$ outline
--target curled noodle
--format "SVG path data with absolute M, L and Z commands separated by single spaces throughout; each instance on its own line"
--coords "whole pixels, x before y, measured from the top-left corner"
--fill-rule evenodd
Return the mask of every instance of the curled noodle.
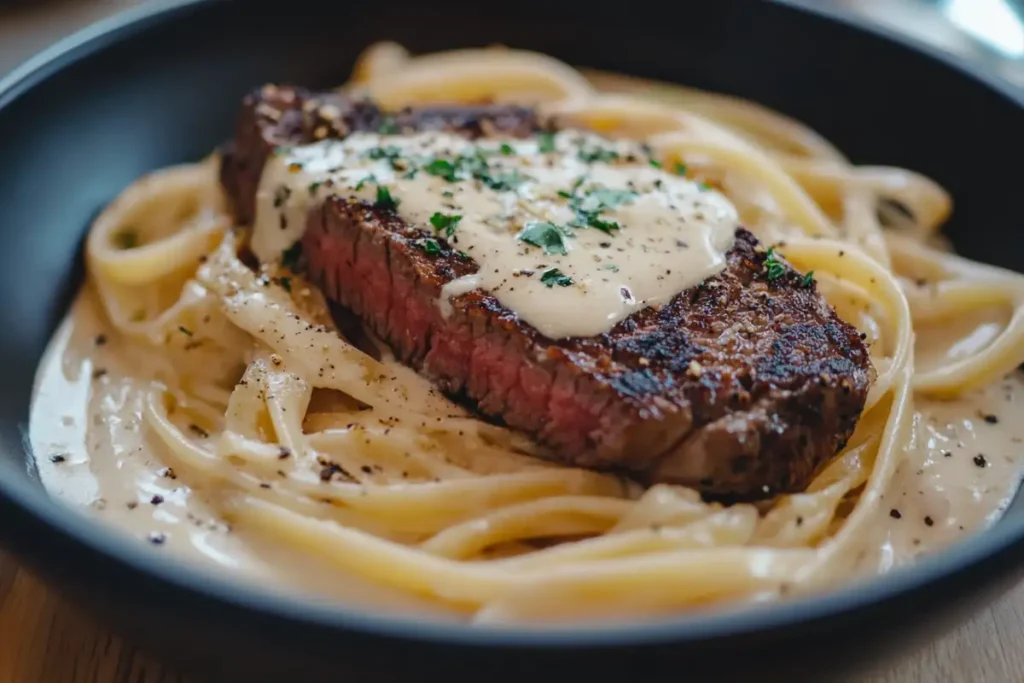
M 831 144 L 798 122 L 753 104 L 695 90 L 639 88 L 605 74 L 582 73 L 547 56 L 505 49 L 463 50 L 416 57 L 388 42 L 364 52 L 346 89 L 368 93 L 387 108 L 442 101 L 526 101 L 565 122 L 646 141 L 664 163 L 679 161 L 720 178 L 751 230 L 803 271 L 813 271 L 827 297 L 866 335 L 878 375 L 855 435 L 802 493 L 780 496 L 761 506 L 708 503 L 686 488 L 660 485 L 644 490 L 617 477 L 545 462 L 521 436 L 474 419 L 384 352 L 379 360 L 366 354 L 308 312 L 287 289 L 247 268 L 216 179 L 216 158 L 159 171 L 132 184 L 94 223 L 87 244 L 89 274 L 113 327 L 137 344 L 161 349 L 168 361 L 147 389 L 144 420 L 181 476 L 218 484 L 217 506 L 231 523 L 257 527 L 286 546 L 400 591 L 436 597 L 481 623 L 562 619 L 583 615 L 645 615 L 781 593 L 800 581 L 814 583 L 843 558 L 891 479 L 913 414 L 915 393 L 951 397 L 994 380 L 1024 360 L 1024 281 L 1020 276 L 965 260 L 927 245 L 952 206 L 935 182 L 904 169 L 852 166 Z M 914 374 L 914 325 L 988 303 L 1012 307 L 1012 320 L 995 342 L 970 357 Z M 874 207 L 884 198 L 904 207 L 899 227 L 884 229 Z M 210 439 L 192 439 L 185 424 L 202 424 Z M 913 283 L 924 273 L 937 284 L 926 293 Z M 335 401 L 325 409 L 316 407 L 325 395 Z

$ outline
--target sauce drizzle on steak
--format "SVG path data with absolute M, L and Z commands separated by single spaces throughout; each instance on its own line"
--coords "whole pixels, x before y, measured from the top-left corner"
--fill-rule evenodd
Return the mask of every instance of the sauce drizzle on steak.
M 577 466 L 624 471 L 647 483 L 666 482 L 698 487 L 704 494 L 750 500 L 803 489 L 817 468 L 846 442 L 858 421 L 874 373 L 858 331 L 837 317 L 811 282 L 775 254 L 768 255 L 750 232 L 739 228 L 724 271 L 675 296 L 667 305 L 634 313 L 603 335 L 555 340 L 543 336 L 486 293 L 477 289 L 453 298 L 451 315 L 443 316 L 437 302 L 446 283 L 476 270 L 477 264 L 427 227 L 408 224 L 389 207 L 328 193 L 308 214 L 299 264 L 332 301 L 349 309 L 392 346 L 398 357 L 447 391 L 470 399 L 484 414 L 535 437 L 554 457 Z M 252 223 L 262 168 L 275 147 L 305 144 L 358 131 L 397 133 L 439 129 L 472 136 L 526 137 L 543 131 L 533 111 L 515 106 L 435 107 L 384 114 L 375 105 L 336 94 L 318 95 L 298 88 L 268 86 L 246 97 L 235 138 L 226 150 L 221 176 L 240 223 Z M 423 239 L 434 239 L 439 247 L 429 252 L 420 247 Z

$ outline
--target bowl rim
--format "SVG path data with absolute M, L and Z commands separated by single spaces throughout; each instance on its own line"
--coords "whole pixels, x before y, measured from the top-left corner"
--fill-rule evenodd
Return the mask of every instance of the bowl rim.
M 0 462 L 0 501 L 5 499 L 81 552 L 95 552 L 122 571 L 140 573 L 198 597 L 257 614 L 322 629 L 340 630 L 428 645 L 535 650 L 571 648 L 622 647 L 688 642 L 697 643 L 762 634 L 778 629 L 834 619 L 948 579 L 1024 547 L 1024 518 L 1004 521 L 931 556 L 884 575 L 857 580 L 827 592 L 760 605 L 743 605 L 649 621 L 546 628 L 515 626 L 483 626 L 367 610 L 361 607 L 319 601 L 315 598 L 262 590 L 247 582 L 233 582 L 227 573 L 208 570 L 154 551 L 134 539 L 50 497 L 42 487 L 27 481 L 15 465 Z M 0 80 L 0 111 L 60 71 L 142 31 L 212 2 L 208 0 L 149 0 L 83 28 L 26 60 Z M 827 22 L 837 23 L 924 56 L 1002 96 L 1019 109 L 1024 109 L 1024 92 L 998 76 L 916 38 L 840 9 L 809 6 L 798 0 L 762 0 Z M 23 449 L 28 453 L 27 427 L 23 426 Z

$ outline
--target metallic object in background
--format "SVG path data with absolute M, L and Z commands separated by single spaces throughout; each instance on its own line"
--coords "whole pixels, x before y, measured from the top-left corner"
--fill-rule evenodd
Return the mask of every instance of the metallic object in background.
M 1010 0 L 941 0 L 938 4 L 939 8 L 952 23 L 993 50 L 1011 59 L 1024 58 L 1024 22 L 1022 22 L 1022 10 L 1019 4 Z
M 1024 0 L 797 0 L 802 5 L 837 7 L 906 34 L 967 59 L 977 62 L 1018 87 L 1024 88 Z

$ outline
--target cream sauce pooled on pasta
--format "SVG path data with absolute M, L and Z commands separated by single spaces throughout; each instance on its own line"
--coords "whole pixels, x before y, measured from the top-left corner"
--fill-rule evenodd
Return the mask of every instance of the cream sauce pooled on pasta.
M 325 595 L 344 603 L 391 611 L 454 618 L 461 616 L 442 603 L 388 589 L 339 570 L 268 539 L 257 530 L 228 523 L 211 503 L 220 494 L 214 480 L 208 489 L 195 481 L 186 481 L 163 459 L 161 442 L 144 428 L 142 415 L 144 395 L 159 353 L 136 348 L 127 340 L 120 340 L 106 322 L 94 293 L 87 287 L 82 290 L 71 312 L 54 337 L 37 376 L 29 433 L 41 481 L 53 497 L 200 569 L 228 572 L 232 580 L 249 581 L 260 589 L 321 598 Z
M 194 488 L 196 482 L 185 482 L 163 461 L 160 441 L 144 430 L 141 417 L 144 389 L 157 353 L 123 343 L 104 321 L 91 289 L 86 287 L 54 339 L 38 372 L 29 433 L 43 485 L 58 499 L 175 556 L 203 567 L 220 570 L 268 589 L 323 596 L 356 605 L 451 618 L 466 617 L 441 602 L 399 593 L 343 572 L 267 539 L 258 529 L 229 524 L 216 513 L 217 488 Z M 917 400 L 912 439 L 892 481 L 863 536 L 850 546 L 855 553 L 835 581 L 887 571 L 984 528 L 997 519 L 1016 491 L 1024 448 L 1024 380 L 1016 373 L 987 388 L 951 402 Z M 932 344 L 918 342 L 921 356 L 940 356 L 938 346 L 956 347 L 955 340 L 932 336 Z
M 303 236 L 308 209 L 331 193 L 391 208 L 410 225 L 425 228 L 480 265 L 476 273 L 451 281 L 442 292 L 440 308 L 450 312 L 449 298 L 480 288 L 550 339 L 603 334 L 637 310 L 669 302 L 678 293 L 723 270 L 740 219 L 726 196 L 679 173 L 670 173 L 653 164 L 641 145 L 574 130 L 525 139 L 471 141 L 457 135 L 435 132 L 404 136 L 356 133 L 344 139 L 279 150 L 266 163 L 257 197 L 252 250 L 263 263 L 277 261 Z M 428 236 L 414 240 L 428 255 L 439 251 L 437 239 Z

